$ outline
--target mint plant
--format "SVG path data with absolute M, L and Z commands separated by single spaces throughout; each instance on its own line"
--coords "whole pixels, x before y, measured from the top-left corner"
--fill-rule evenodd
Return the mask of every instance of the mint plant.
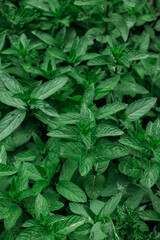
M 20 0 L 0 1 L 0 184 L 0 240 L 7 240 L 139 240 L 156 240 L 160 239 L 160 136 L 159 102 L 160 94 L 160 47 L 159 33 L 160 29 L 160 1 L 120 0 L 111 1 L 107 0 Z

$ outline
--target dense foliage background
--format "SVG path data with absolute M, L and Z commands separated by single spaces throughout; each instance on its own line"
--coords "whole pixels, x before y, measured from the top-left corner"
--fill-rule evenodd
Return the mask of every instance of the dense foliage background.
M 0 240 L 7 240 L 143 240 L 156 240 L 160 239 L 160 107 L 160 1 L 134 0 L 116 0 L 112 1 L 100 0 L 0 0 L 0 7 L 0 185 Z

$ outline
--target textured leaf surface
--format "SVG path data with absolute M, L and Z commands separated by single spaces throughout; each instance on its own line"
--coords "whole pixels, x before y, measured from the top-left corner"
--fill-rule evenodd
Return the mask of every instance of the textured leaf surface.
M 4 223 L 6 230 L 11 230 L 11 229 L 16 223 L 18 219 L 21 215 L 22 214 L 22 210 L 19 206 L 15 205 L 11 206 L 13 207 L 10 207 L 8 211 L 9 215 L 7 218 L 6 217 Z
M 156 212 L 160 214 L 160 198 L 152 193 L 153 192 L 149 192 L 149 194 L 152 204 L 153 208 Z
M 0 141 L 5 138 L 9 135 L 20 126 L 20 125 L 24 119 L 26 115 L 26 112 L 22 110 L 15 110 L 7 114 L 4 118 L 0 120 Z
M 59 193 L 64 197 L 69 200 L 75 202 L 79 202 L 83 203 L 87 201 L 87 198 L 84 192 L 83 191 L 83 190 L 73 183 L 68 181 L 61 181 L 57 184 L 56 188 Z
M 89 61 L 88 61 L 87 65 L 90 66 L 104 66 L 109 64 L 113 64 L 114 62 L 112 57 L 110 56 L 98 56 L 100 57 L 96 57 L 96 58 Z
M 61 220 L 61 224 L 59 223 L 55 223 L 54 228 L 56 234 L 60 234 L 67 235 L 75 230 L 75 229 L 83 224 L 84 224 L 85 220 L 84 218 L 76 216 L 70 216 L 68 217 L 62 221 Z
M 21 233 L 16 239 L 17 240 L 33 240 L 37 239 L 42 240 L 44 239 L 42 232 L 39 231 L 39 229 L 34 229 L 30 228 L 26 230 Z M 55 239 L 53 238 L 52 238 L 53 240 Z
M 134 102 L 127 106 L 125 113 L 125 115 L 129 120 L 134 121 L 145 115 L 155 104 L 157 100 L 156 98 L 145 98 Z
M 0 163 L 0 176 L 7 176 L 15 174 L 17 171 L 17 169 L 13 166 Z
M 52 36 L 44 32 L 37 30 L 32 31 L 33 34 L 41 40 L 49 45 L 54 45 L 54 41 Z M 38 3 L 37 6 L 38 8 Z
M 120 103 L 116 102 L 118 103 L 108 104 L 105 106 L 99 109 L 96 116 L 98 120 L 99 119 L 105 118 L 114 114 L 126 108 L 127 105 L 122 103 Z
M 126 24 L 122 16 L 118 14 L 114 13 L 113 15 L 112 13 L 111 20 L 111 21 L 117 28 L 121 33 L 123 40 L 126 42 L 128 38 L 129 32 L 128 26 Z
M 7 153 L 6 149 L 4 145 L 0 145 L 0 163 L 5 164 L 6 164 L 7 160 Z
M 22 86 L 21 85 L 16 79 L 12 77 L 8 74 L 4 72 L 0 71 L 0 78 L 3 83 L 8 90 L 14 94 L 19 93 L 23 93 L 23 91 L 24 91 Z
M 143 166 L 139 159 L 131 158 L 128 159 L 127 157 L 126 159 L 122 160 L 119 165 L 119 168 L 122 173 L 126 175 L 131 176 L 135 178 L 137 178 L 141 177 L 142 173 L 142 170 Z
M 101 138 L 99 137 L 114 136 L 119 136 L 123 134 L 124 132 L 117 127 L 105 124 L 100 124 L 102 125 L 98 125 L 95 132 L 96 137 Z
M 108 200 L 104 206 L 101 210 L 99 214 L 99 219 L 106 218 L 104 217 L 110 216 L 117 207 L 122 197 L 122 194 L 120 193 L 116 195 L 109 200 Z
M 124 3 L 131 7 L 135 7 L 136 5 L 136 0 L 123 0 Z
M 146 211 L 142 211 L 140 214 L 140 218 L 146 221 L 160 221 L 160 214 L 159 214 L 153 210 L 144 210 Z
M 14 95 L 10 92 L 6 90 L 7 91 L 0 91 L 0 102 L 1 102 L 7 105 L 21 109 L 26 109 L 26 105 L 27 106 L 22 100 L 12 96 Z
M 14 157 L 16 161 L 23 161 L 21 162 L 26 161 L 32 161 L 36 158 L 36 154 L 37 155 L 35 151 L 30 150 L 26 150 L 26 151 L 19 152 L 19 153 L 14 156 L 16 157 Z
M 49 215 L 49 210 L 47 202 L 44 197 L 40 194 L 39 194 L 36 199 L 35 204 L 35 212 L 36 218 L 39 218 L 41 214 L 43 217 L 44 217 L 48 215 Z
M 49 136 L 56 138 L 66 138 L 75 140 L 79 140 L 79 132 L 77 128 L 77 127 L 72 126 L 68 126 L 66 127 L 62 127 L 54 130 L 48 133 L 48 137 Z
M 104 176 L 99 174 L 100 175 L 89 175 L 86 177 L 85 184 L 85 190 L 87 194 L 90 199 L 95 199 L 99 197 L 101 193 L 101 192 L 103 189 L 105 183 L 105 179 Z
M 104 144 L 102 145 L 97 147 L 94 152 L 95 156 L 95 162 L 111 160 L 117 158 L 119 158 L 125 156 L 129 154 L 128 150 L 122 146 L 121 146 L 117 144 Z
M 70 203 L 69 206 L 71 211 L 76 214 L 87 217 L 88 218 L 90 218 L 89 212 L 89 208 L 84 205 L 85 204 L 74 203 Z
M 120 143 L 128 147 L 130 147 L 136 150 L 142 151 L 146 148 L 144 147 L 147 147 L 145 144 L 144 140 L 138 139 L 138 138 L 124 137 L 126 138 L 121 138 L 119 141 Z
M 154 164 L 145 169 L 145 171 L 142 177 L 140 183 L 141 181 L 142 186 L 144 186 L 148 188 L 151 188 L 157 181 L 159 177 L 159 170 L 157 165 L 156 164 L 154 165 Z
M 130 51 L 128 54 L 128 58 L 130 61 L 134 61 L 148 58 L 149 56 L 149 54 L 147 53 L 142 52 L 138 51 Z
M 95 5 L 100 4 L 105 1 L 103 0 L 89 0 L 91 1 L 87 0 L 77 0 L 73 3 L 76 5 L 82 6 L 85 5 L 83 6 Z
M 59 77 L 53 80 L 51 80 L 37 87 L 32 91 L 31 98 L 45 99 L 49 97 L 62 88 L 66 83 L 68 79 L 67 77 Z
M 137 209 L 135 208 L 139 207 L 140 204 L 143 198 L 144 194 L 144 192 L 140 190 L 135 191 L 137 190 L 135 190 L 134 194 L 133 194 L 129 197 L 127 199 L 125 203 L 126 206 L 131 209 Z
M 61 149 L 60 151 L 61 157 L 66 158 L 77 161 L 79 161 L 81 158 L 83 146 L 81 143 L 75 142 L 65 142 L 61 143 Z
M 79 171 L 81 175 L 82 176 L 83 176 L 87 175 L 92 168 L 94 161 L 92 157 L 88 156 L 89 157 L 84 157 L 83 159 L 83 156 L 80 160 L 79 167 Z

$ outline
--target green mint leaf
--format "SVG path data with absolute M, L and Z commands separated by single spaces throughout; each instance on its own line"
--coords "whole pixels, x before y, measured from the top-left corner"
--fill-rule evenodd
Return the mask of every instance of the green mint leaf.
M 125 203 L 126 206 L 131 209 L 137 209 L 135 208 L 139 207 L 140 203 L 141 203 L 144 195 L 144 192 L 143 191 L 138 189 L 139 190 L 133 189 L 135 190 L 134 193 L 135 194 L 133 194 L 127 198 L 126 202 Z
M 3 83 L 6 88 L 11 92 L 14 94 L 21 93 L 25 92 L 24 91 L 23 88 L 19 82 L 14 78 L 12 77 L 8 74 L 4 72 L 0 71 L 0 79 Z
M 0 163 L 5 164 L 6 164 L 7 160 L 7 153 L 6 149 L 4 145 L 0 145 Z
M 122 16 L 116 13 L 113 13 L 111 16 L 111 17 L 109 21 L 111 21 L 116 27 L 120 32 L 124 41 L 126 42 L 128 38 L 129 32 L 128 26 L 127 25 Z
M 59 156 L 60 152 L 59 146 L 55 146 L 53 150 L 51 150 L 43 161 L 42 164 L 42 166 L 44 166 L 46 170 L 46 175 L 48 178 L 52 178 L 56 172 L 59 164 L 60 162 Z M 54 158 L 54 162 L 53 160 Z
M 0 39 L 0 50 L 1 52 L 3 48 L 5 43 L 6 35 L 5 34 L 1 36 Z
M 38 154 L 34 151 L 30 150 L 26 150 L 21 152 L 20 152 L 15 155 L 14 157 L 16 161 L 24 162 L 25 161 L 30 161 L 28 162 L 35 160 L 35 159 L 37 155 Z
M 135 61 L 148 58 L 149 56 L 149 54 L 147 53 L 142 52 L 144 51 L 130 51 L 127 55 L 129 61 Z
M 159 197 L 155 195 L 150 191 L 149 194 L 149 196 L 151 200 L 153 208 L 156 212 L 160 214 L 160 201 Z
M 91 84 L 89 88 L 87 89 L 86 90 L 84 93 L 82 101 L 82 103 L 86 104 L 87 106 L 92 105 L 94 98 L 94 84 Z
M 8 211 L 8 217 L 6 217 L 4 221 L 4 225 L 6 230 L 11 230 L 12 227 L 14 227 L 17 221 L 21 215 L 22 214 L 22 210 L 18 205 L 14 205 L 10 207 Z
M 3 177 L 1 176 L 6 176 L 13 175 L 13 174 L 17 173 L 18 170 L 13 166 L 0 163 L 0 176 Z
M 91 229 L 91 232 L 90 237 L 94 237 L 95 240 L 101 240 L 105 239 L 106 235 L 102 230 L 102 227 L 101 222 L 96 222 Z
M 49 47 L 48 52 L 50 56 L 55 58 L 56 59 L 62 60 L 63 61 L 67 61 L 67 56 L 64 52 L 63 54 L 63 51 L 55 47 L 54 48 L 50 48 Z
M 26 165 L 24 165 L 27 171 L 28 179 L 30 179 L 36 181 L 40 180 L 44 180 L 40 172 L 37 167 L 30 163 L 26 162 L 24 164 Z
M 114 64 L 114 61 L 112 57 L 108 55 L 103 55 L 98 57 L 97 57 L 88 61 L 87 65 L 90 66 L 104 66 L 110 64 Z
M 18 109 L 8 113 L 4 118 L 0 120 L 0 140 L 3 140 L 5 138 L 18 128 L 24 119 L 26 115 L 26 112 L 23 110 L 18 110 Z
M 91 170 L 94 163 L 93 157 L 89 156 L 85 157 L 85 156 L 81 158 L 79 164 L 79 172 L 81 176 L 86 176 L 90 171 Z
M 102 201 L 95 199 L 97 200 L 90 200 L 90 208 L 93 213 L 97 216 L 102 208 L 103 208 L 105 204 L 106 203 Z
M 30 104 L 31 108 L 38 109 L 40 110 L 47 115 L 53 117 L 57 117 L 59 116 L 56 110 L 48 103 L 47 102 L 40 99 L 31 99 Z
M 41 0 L 38 2 L 35 0 L 25 0 L 26 5 L 29 5 L 38 9 L 41 10 L 45 11 L 49 11 L 49 9 L 48 4 L 47 4 L 42 0 Z
M 31 98 L 33 98 L 42 99 L 42 100 L 47 98 L 49 97 L 59 90 L 67 83 L 68 79 L 67 77 L 57 77 L 56 79 L 48 81 L 49 82 L 44 83 L 41 85 L 37 87 L 33 90 L 31 94 Z
M 151 135 L 152 136 L 154 140 L 160 140 L 160 121 L 158 117 L 154 122 L 152 126 L 152 130 Z
M 105 177 L 101 174 L 97 175 L 88 175 L 85 180 L 85 185 L 84 185 L 86 193 L 90 199 L 95 199 L 99 197 L 101 193 L 102 189 L 103 190 L 105 182 Z
M 0 91 L 0 102 L 1 102 L 9 106 L 16 107 L 16 108 L 25 110 L 27 105 L 26 104 L 26 103 L 22 101 L 23 100 L 17 98 L 12 95 L 14 94 L 6 90 L 4 91 Z
M 103 81 L 99 84 L 95 90 L 95 100 L 101 99 L 102 98 L 107 95 L 116 88 L 117 85 L 120 79 L 120 77 L 121 76 L 117 75 L 115 76 L 114 76 L 110 78 L 106 79 L 108 80 Z
M 44 197 L 40 194 L 36 197 L 35 204 L 35 215 L 38 220 L 41 216 L 42 215 L 44 217 L 48 216 L 50 214 L 47 202 Z
M 143 151 L 145 150 L 145 147 L 149 147 L 145 144 L 145 141 L 137 138 L 127 137 L 125 137 L 123 138 L 119 139 L 121 140 L 117 140 L 122 144 L 128 147 L 132 148 L 136 150 Z
M 143 99 L 139 99 L 139 100 L 134 102 L 127 106 L 126 110 L 125 111 L 125 115 L 129 120 L 134 121 L 135 121 L 146 114 L 155 104 L 157 100 L 156 98 L 145 98 Z
M 62 143 L 61 144 L 60 154 L 63 159 L 64 158 L 70 159 L 75 161 L 79 161 L 81 159 L 82 151 L 84 147 L 81 143 L 75 142 L 64 142 Z
M 119 136 L 123 134 L 124 132 L 117 127 L 106 124 L 101 124 L 97 126 L 95 131 L 95 135 L 97 138 L 111 136 Z
M 128 150 L 122 146 L 121 146 L 117 144 L 103 144 L 99 146 L 97 146 L 94 150 L 94 154 L 95 162 L 109 161 L 110 160 L 126 156 L 129 154 Z
M 84 6 L 95 5 L 100 4 L 104 2 L 104 0 L 96 0 L 98 1 L 94 0 L 77 0 L 73 3 L 76 5 L 80 6 Z
M 79 140 L 79 131 L 77 127 L 73 126 L 66 126 L 68 127 L 63 127 L 53 130 L 47 134 L 48 136 L 56 138 L 65 138 L 75 140 Z
M 125 109 L 127 105 L 122 103 L 116 102 L 118 103 L 107 104 L 107 105 L 100 108 L 99 109 L 97 112 L 96 117 L 97 119 L 101 119 L 106 118 L 120 111 Z
M 159 215 L 156 211 L 152 210 L 146 210 L 141 212 L 140 213 L 140 218 L 145 221 L 158 221 L 159 223 L 160 219 L 160 213 Z
M 82 131 L 86 132 L 90 131 L 88 130 L 93 127 L 95 123 L 94 117 L 92 111 L 88 108 L 86 104 L 83 104 L 81 108 L 80 116 L 79 125 L 82 130 Z
M 78 227 L 84 224 L 85 220 L 83 217 L 75 216 L 68 216 L 67 218 L 62 221 L 61 220 L 61 225 L 59 222 L 54 224 L 54 230 L 56 234 L 68 235 L 68 234 L 72 232 Z
M 102 219 L 110 216 L 114 211 L 117 207 L 120 201 L 121 201 L 122 195 L 120 192 L 119 194 L 118 194 L 114 196 L 109 200 L 108 200 L 102 208 L 98 216 L 100 220 L 101 219 Z
M 62 169 L 59 176 L 59 181 L 64 181 L 62 180 L 69 181 L 70 181 L 72 177 L 78 166 L 78 163 L 75 161 L 68 159 L 67 158 L 63 164 Z
M 28 229 L 24 231 L 18 235 L 17 240 L 32 240 L 37 239 L 42 240 L 47 236 L 43 236 L 43 232 L 41 231 L 39 231 L 39 229 L 28 228 Z M 52 235 L 52 239 L 54 240 L 54 238 Z
M 136 0 L 123 0 L 124 3 L 130 7 L 135 7 L 136 5 Z
M 70 203 L 69 206 L 71 211 L 74 213 L 85 217 L 89 220 L 91 219 L 88 219 L 92 217 L 89 215 L 90 211 L 89 213 L 90 210 L 89 209 L 86 205 L 77 203 Z
M 139 159 L 131 158 L 125 158 L 127 159 L 123 159 L 120 163 L 119 166 L 119 170 L 124 174 L 128 176 L 130 176 L 134 178 L 141 178 L 142 176 L 142 169 L 145 168 L 145 164 L 142 164 L 140 160 Z
M 152 165 L 147 167 L 146 169 L 145 167 L 145 171 L 142 177 L 140 182 L 142 186 L 149 188 L 150 188 L 154 185 L 155 185 L 159 177 L 159 170 L 157 166 L 157 164 L 152 164 Z
M 68 181 L 61 181 L 57 184 L 56 188 L 59 193 L 60 194 L 65 198 L 73 202 L 77 202 L 84 203 L 87 201 L 87 198 L 84 192 L 83 191 L 83 190 L 73 183 Z
M 38 38 L 44 42 L 49 45 L 54 45 L 54 40 L 52 36 L 47 33 L 37 30 L 32 31 L 32 33 Z

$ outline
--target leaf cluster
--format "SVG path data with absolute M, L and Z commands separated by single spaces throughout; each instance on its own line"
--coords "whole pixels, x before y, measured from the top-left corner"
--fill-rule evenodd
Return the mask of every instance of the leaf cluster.
M 159 103 L 160 95 L 160 1 L 120 0 L 111 1 L 107 0 L 14 0 L 6 1 L 0 0 L 0 224 L 0 240 L 126 240 L 160 240 L 160 121 L 159 117 L 160 111 Z

